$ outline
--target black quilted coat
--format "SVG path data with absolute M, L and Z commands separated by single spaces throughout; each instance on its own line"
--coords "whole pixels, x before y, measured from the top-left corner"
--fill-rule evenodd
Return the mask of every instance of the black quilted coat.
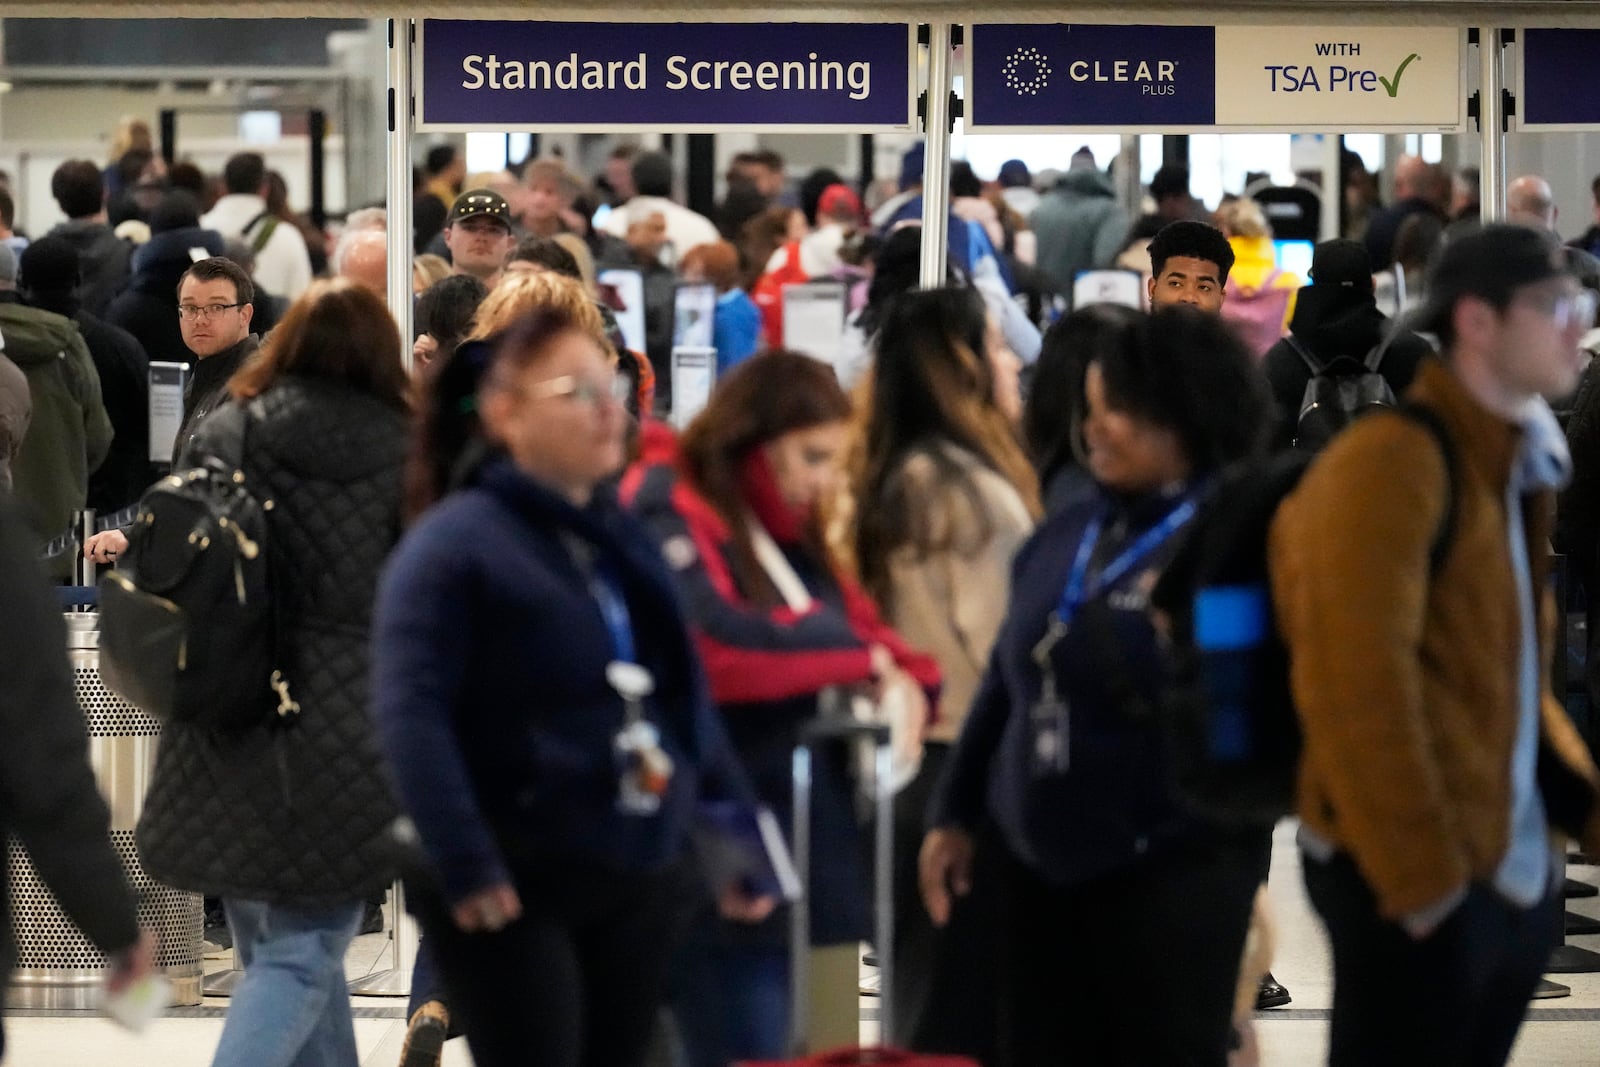
M 405 413 L 341 384 L 288 375 L 252 402 L 243 469 L 259 496 L 273 500 L 268 529 L 284 646 L 279 662 L 303 711 L 292 726 L 270 723 L 243 731 L 172 725 L 165 730 L 136 840 L 146 871 L 165 884 L 213 896 L 262 900 L 286 906 L 319 907 L 357 899 L 391 881 L 385 834 L 397 811 L 370 724 L 368 708 L 369 634 L 377 577 L 400 531 L 401 472 L 407 432 Z M 204 424 L 190 449 L 208 447 Z

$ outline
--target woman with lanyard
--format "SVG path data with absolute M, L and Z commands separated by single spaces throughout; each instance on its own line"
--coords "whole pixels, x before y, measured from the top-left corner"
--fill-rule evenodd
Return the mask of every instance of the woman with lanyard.
M 382 742 L 429 868 L 415 883 L 412 901 L 478 1066 L 631 1067 L 641 1062 L 651 1037 L 669 958 L 691 894 L 684 863 L 690 822 L 703 796 L 742 801 L 749 792 L 715 715 L 668 573 L 649 536 L 602 487 L 622 465 L 625 418 L 617 378 L 602 338 L 568 308 L 552 304 L 529 312 L 502 339 L 462 346 L 433 378 L 411 471 L 409 508 L 415 514 L 461 483 L 416 521 L 385 569 L 374 631 L 374 706 Z M 718 886 L 721 910 L 734 919 L 759 920 L 774 906 L 736 886 Z
M 973 876 L 973 832 L 988 819 L 997 825 L 1003 848 L 978 874 L 995 880 L 1002 1015 L 1000 1064 L 1024 1067 L 1043 1063 L 1225 1065 L 1235 982 L 1268 835 L 1229 837 L 1187 818 L 1172 795 L 1154 711 L 1161 699 L 1162 661 L 1148 594 L 1193 517 L 1210 476 L 1227 463 L 1253 454 L 1264 442 L 1271 402 L 1246 350 L 1216 317 L 1176 308 L 1130 319 L 1087 353 L 1085 436 L 1096 495 L 1049 518 L 1017 555 L 1007 618 L 936 797 L 920 870 L 924 898 L 936 925 L 948 921 L 953 893 L 967 893 Z

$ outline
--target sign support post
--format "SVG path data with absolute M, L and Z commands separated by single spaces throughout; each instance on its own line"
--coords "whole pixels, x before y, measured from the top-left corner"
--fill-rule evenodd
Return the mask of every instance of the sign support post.
M 395 18 L 389 22 L 387 180 L 387 293 L 389 308 L 398 326 L 402 344 L 402 362 L 408 376 L 413 372 L 412 334 L 412 258 L 411 237 L 413 225 L 410 146 L 413 127 L 413 90 L 412 51 L 415 32 L 415 19 Z
M 950 70 L 951 48 L 951 26 L 947 23 L 935 23 L 930 26 L 927 82 L 924 111 L 925 156 L 924 162 L 920 285 L 925 289 L 943 286 L 947 279 L 951 120 L 950 103 L 952 89 Z
M 1478 30 L 1480 67 L 1479 125 L 1481 148 L 1481 176 L 1480 191 L 1481 219 L 1485 224 L 1505 219 L 1507 178 L 1505 160 L 1504 48 L 1499 29 L 1484 27 Z

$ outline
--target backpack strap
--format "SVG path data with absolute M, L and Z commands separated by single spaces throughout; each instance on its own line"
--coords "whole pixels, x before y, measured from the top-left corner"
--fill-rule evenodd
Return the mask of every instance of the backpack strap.
M 268 209 L 262 212 L 250 220 L 241 231 L 241 237 L 247 236 L 260 224 L 262 228 L 251 241 L 252 252 L 259 254 L 264 248 L 277 227 L 279 220 Z
M 1367 355 L 1363 362 L 1369 372 L 1377 373 L 1381 363 L 1399 332 L 1391 329 Z
M 204 458 L 212 458 L 226 466 L 229 471 L 242 470 L 249 417 L 245 404 L 235 400 L 219 406 L 202 421 L 205 428 L 205 451 L 199 465 L 203 465 Z
M 1313 378 L 1321 376 L 1327 368 L 1290 332 L 1283 338 L 1306 365 L 1310 371 Z
M 1414 402 L 1407 402 L 1394 409 L 1398 414 L 1427 431 L 1434 440 L 1442 455 L 1446 469 L 1446 509 L 1430 550 L 1430 577 L 1436 577 L 1441 570 L 1453 542 L 1457 523 L 1458 504 L 1456 486 L 1458 478 L 1457 452 L 1447 427 L 1437 412 L 1427 406 Z

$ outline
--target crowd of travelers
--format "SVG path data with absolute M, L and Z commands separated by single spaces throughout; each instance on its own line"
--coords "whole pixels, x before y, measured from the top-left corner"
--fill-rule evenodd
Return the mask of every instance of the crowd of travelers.
M 1532 175 L 1512 183 L 1509 224 L 1447 221 L 1439 168 L 1403 160 L 1392 207 L 1367 206 L 1355 163 L 1343 181 L 1363 233 L 1317 244 L 1305 282 L 1277 268 L 1266 212 L 1247 196 L 1207 213 L 1178 167 L 1156 175 L 1147 218 L 1127 219 L 1087 149 L 1050 181 L 1009 162 L 994 183 L 954 167 L 946 284 L 920 289 L 922 156 L 911 153 L 897 193 L 873 207 L 835 172 L 792 178 L 773 152 L 741 153 L 713 218 L 678 203 L 668 156 L 622 146 L 591 183 L 554 158 L 475 177 L 448 145 L 429 151 L 414 193 L 414 337 L 402 337 L 387 307 L 387 219 L 381 208 L 352 212 L 331 241 L 293 214 L 258 154 L 234 156 L 217 182 L 150 153 L 147 128 L 110 165 L 63 163 L 52 186 L 67 221 L 20 249 L 0 243 L 0 568 L 0 723 L 0 826 L 20 836 L 71 915 L 106 953 L 113 990 L 151 973 L 153 945 L 103 839 L 107 816 L 88 769 L 38 552 L 85 504 L 108 513 L 136 502 L 155 476 L 143 382 L 154 359 L 191 367 L 169 468 L 184 472 L 239 446 L 236 479 L 267 502 L 275 660 L 296 711 L 237 726 L 168 723 L 135 838 L 151 878 L 211 898 L 241 969 L 213 1063 L 265 1067 L 358 1063 L 343 957 L 398 876 L 422 931 L 402 1064 L 432 1067 L 459 1033 L 479 1066 L 714 1067 L 784 1058 L 795 1036 L 854 1043 L 863 945 L 875 939 L 868 791 L 883 788 L 848 743 L 819 744 L 810 765 L 810 945 L 792 944 L 787 894 L 715 850 L 730 821 L 793 829 L 794 752 L 819 714 L 893 718 L 893 940 L 871 948 L 895 960 L 884 1043 L 1001 1067 L 1258 1063 L 1252 1011 L 1290 999 L 1270 974 L 1272 822 L 1216 819 L 1181 788 L 1166 718 L 1189 606 L 1198 643 L 1251 629 L 1194 591 L 1191 548 L 1247 480 L 1293 469 L 1256 552 L 1271 581 L 1252 609 L 1281 640 L 1300 741 L 1293 808 L 1308 892 L 1333 944 L 1332 1065 L 1504 1063 L 1559 931 L 1565 844 L 1600 852 L 1600 773 L 1552 685 L 1552 549 L 1588 584 L 1600 557 L 1600 370 L 1587 357 L 1600 277 L 1587 250 L 1557 243 L 1550 186 Z M 717 378 L 702 410 L 671 423 L 674 292 L 684 280 L 713 287 Z M 817 278 L 846 283 L 849 323 L 832 362 L 785 346 L 782 285 Z M 1142 274 L 1140 307 L 1072 300 L 1077 275 L 1122 263 Z M 1378 285 L 1431 223 L 1437 230 L 1407 307 L 1380 310 Z M 642 277 L 643 344 L 623 335 L 624 297 L 599 277 L 616 266 Z M 125 525 L 87 539 L 83 555 L 114 567 L 138 544 Z M 807 955 L 810 1018 L 793 1020 L 795 952 Z

